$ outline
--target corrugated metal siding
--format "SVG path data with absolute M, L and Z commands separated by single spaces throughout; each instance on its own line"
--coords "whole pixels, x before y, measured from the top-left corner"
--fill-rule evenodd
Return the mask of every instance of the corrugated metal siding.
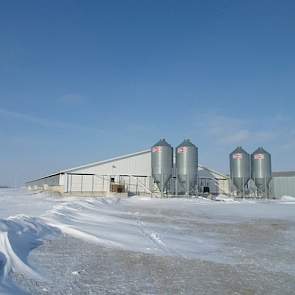
M 295 197 L 295 176 L 291 177 L 273 177 L 272 183 L 273 189 L 273 193 L 274 197 L 280 197 L 286 195 Z

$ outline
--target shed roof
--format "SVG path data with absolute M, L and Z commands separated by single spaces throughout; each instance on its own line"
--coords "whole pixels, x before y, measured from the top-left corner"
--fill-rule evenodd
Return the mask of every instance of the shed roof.
M 230 178 L 226 175 L 222 173 L 212 169 L 208 167 L 206 167 L 202 165 L 199 164 L 198 167 L 202 169 L 206 170 L 215 174 L 216 174 L 225 179 L 226 179 Z
M 272 175 L 274 177 L 295 177 L 295 171 L 281 171 L 277 172 L 273 172 Z

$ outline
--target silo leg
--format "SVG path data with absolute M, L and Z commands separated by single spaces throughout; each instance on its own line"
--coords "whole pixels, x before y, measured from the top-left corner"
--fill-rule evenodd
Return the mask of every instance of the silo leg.
M 161 177 L 161 196 L 163 199 L 164 193 L 164 176 L 162 172 Z

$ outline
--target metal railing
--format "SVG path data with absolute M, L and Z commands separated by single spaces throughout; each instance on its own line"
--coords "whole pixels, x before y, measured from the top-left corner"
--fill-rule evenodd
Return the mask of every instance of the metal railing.
M 120 185 L 124 186 L 124 191 L 131 194 L 146 194 L 153 195 L 152 191 L 150 187 L 152 181 L 150 177 L 146 176 L 126 175 L 106 175 L 88 174 L 84 174 L 68 173 L 65 174 L 64 187 L 64 192 L 69 193 L 78 192 L 82 193 L 86 192 L 93 193 L 98 192 L 102 192 L 107 193 L 111 191 L 111 185 L 113 184 Z

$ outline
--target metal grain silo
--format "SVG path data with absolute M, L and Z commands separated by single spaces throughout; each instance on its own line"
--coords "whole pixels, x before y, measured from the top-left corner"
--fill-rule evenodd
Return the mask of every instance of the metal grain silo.
M 272 176 L 271 161 L 271 157 L 270 153 L 269 153 L 261 147 L 252 153 L 251 158 L 251 176 L 257 188 L 257 194 L 261 196 L 261 195 L 268 196 L 269 192 L 269 184 L 271 180 Z
M 154 145 L 151 149 L 151 160 L 152 176 L 155 182 L 163 195 L 165 189 L 167 189 L 167 185 L 172 176 L 173 162 L 173 149 L 171 145 L 167 143 L 165 139 L 162 139 Z
M 177 193 L 184 194 L 188 195 L 194 193 L 196 186 L 197 182 L 198 164 L 198 148 L 189 140 L 184 140 L 176 149 L 176 165 L 177 173 L 176 171 L 177 179 Z
M 234 185 L 236 188 L 239 195 L 242 193 L 244 194 L 245 190 L 245 186 L 246 186 L 251 176 L 250 163 L 250 156 L 242 147 L 238 147 L 229 155 L 230 161 L 230 174 L 231 180 Z

